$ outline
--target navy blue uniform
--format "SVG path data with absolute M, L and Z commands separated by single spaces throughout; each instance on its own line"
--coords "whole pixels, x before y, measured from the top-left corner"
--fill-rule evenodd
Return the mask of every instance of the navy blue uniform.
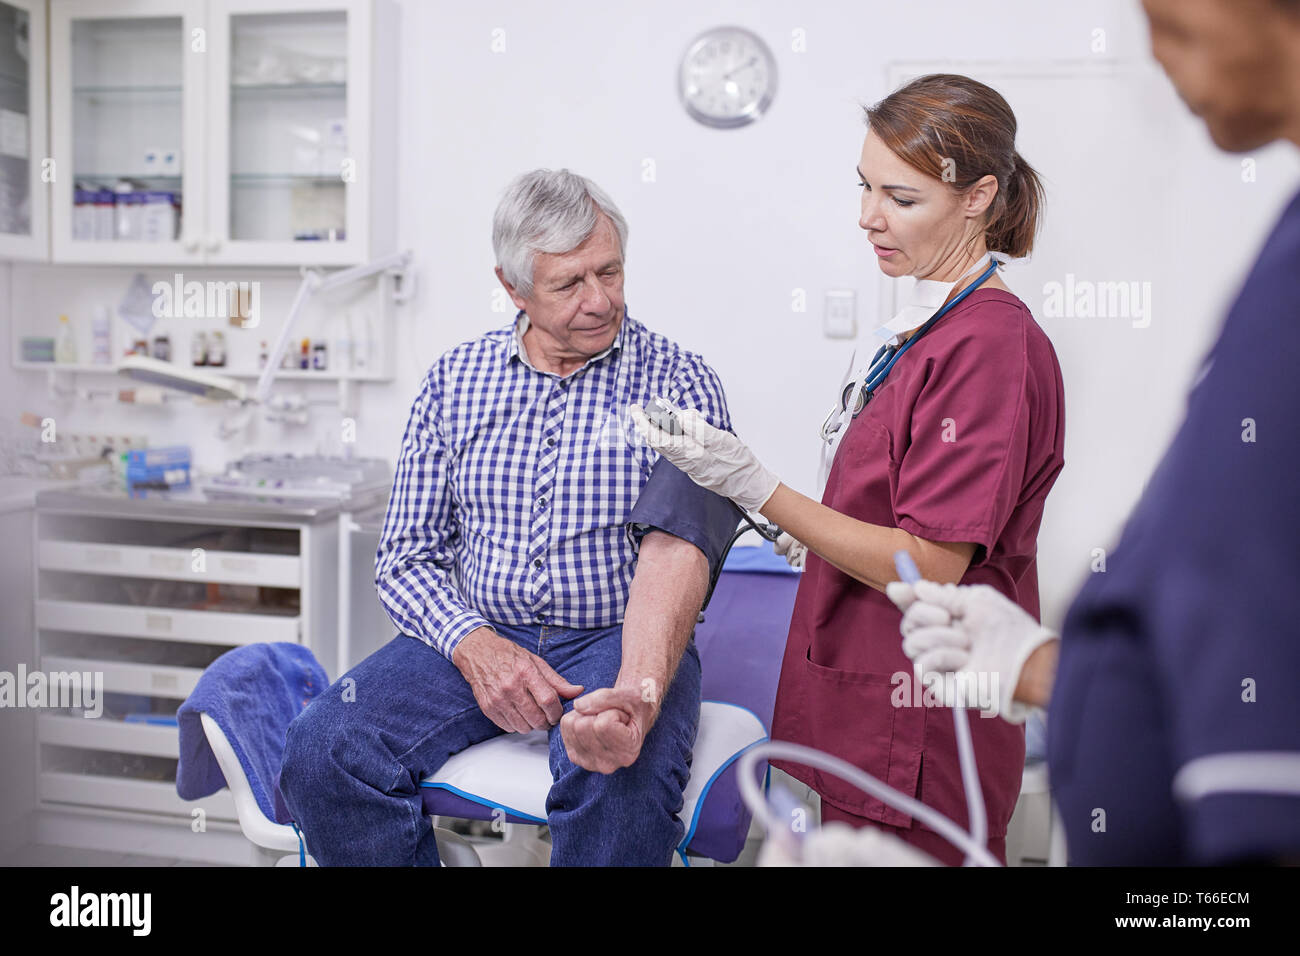
M 1059 669 L 1049 713 L 1048 764 L 1074 864 L 1208 864 L 1300 855 L 1300 492 L 1300 194 L 1292 199 L 1242 289 L 1189 399 L 1186 417 L 1102 572 L 1094 573 L 1071 607 L 1064 628 Z

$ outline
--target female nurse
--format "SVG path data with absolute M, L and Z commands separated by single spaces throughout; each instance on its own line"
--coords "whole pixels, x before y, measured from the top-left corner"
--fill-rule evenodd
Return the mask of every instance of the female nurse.
M 839 756 L 966 826 L 966 807 L 954 737 L 953 715 L 913 684 L 911 663 L 899 647 L 900 614 L 883 592 L 895 576 L 893 554 L 908 550 L 924 576 L 937 582 L 986 583 L 1037 618 L 1036 539 L 1046 497 L 1063 465 L 1063 387 L 1055 352 L 1028 309 L 999 278 L 991 252 L 1016 259 L 1032 251 L 1043 196 L 1037 175 L 1015 150 L 1015 115 L 997 91 L 966 76 L 930 75 L 915 80 L 865 111 L 868 129 L 857 165 L 861 198 L 860 225 L 885 276 L 918 278 L 914 304 L 887 326 L 893 342 L 846 392 L 831 439 L 837 444 L 820 504 L 779 482 L 734 435 L 714 429 L 690 409 L 678 413 L 684 434 L 675 438 L 649 424 L 639 408 L 629 410 L 646 440 L 697 482 L 780 525 L 808 549 L 781 671 L 771 737 L 808 745 Z M 1024 728 L 995 717 L 970 723 L 989 822 L 989 851 L 1005 861 L 1005 832 L 1019 791 L 1024 759 Z M 795 764 L 776 763 L 820 794 L 823 820 L 881 827 L 946 863 L 960 863 L 964 854 L 911 818 L 835 778 Z
M 1221 865 L 1300 862 L 1300 647 L 1294 597 L 1300 573 L 1300 498 L 1295 487 L 1300 445 L 1300 321 L 1300 196 L 1297 192 L 1283 212 L 1231 308 L 1187 402 L 1185 420 L 1108 558 L 1105 573 L 1091 574 L 1066 615 L 1060 639 L 999 594 L 985 588 L 891 585 L 889 591 L 905 613 L 903 647 L 925 670 L 993 674 L 1009 697 L 1004 714 L 1050 704 L 1047 755 L 1053 794 L 1064 824 L 1071 863 L 1082 865 Z M 1300 146 L 1300 0 L 1145 0 L 1153 52 L 1217 146 L 1231 153 L 1254 151 L 1278 139 Z

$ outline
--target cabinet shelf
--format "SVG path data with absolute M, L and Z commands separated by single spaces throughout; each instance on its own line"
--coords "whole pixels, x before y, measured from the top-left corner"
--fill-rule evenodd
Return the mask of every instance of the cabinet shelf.
M 93 180 L 97 181 L 120 180 L 133 180 L 151 182 L 157 182 L 180 183 L 183 177 L 181 173 L 131 172 L 99 173 L 82 172 L 77 172 L 73 178 L 78 181 Z
M 347 184 L 337 175 L 302 173 L 236 173 L 231 176 L 232 184 L 249 186 L 272 185 L 318 184 L 342 188 Z
M 72 91 L 77 96 L 155 94 L 171 94 L 180 95 L 184 88 L 180 85 L 165 84 L 159 85 L 155 84 L 151 85 L 113 84 L 115 85 L 95 85 L 74 87 Z
M 319 370 L 285 369 L 275 375 L 275 382 L 291 381 L 310 381 L 335 382 L 339 380 L 363 382 L 391 381 L 391 375 L 379 370 L 362 372 L 343 372 L 336 370 Z M 37 362 L 17 360 L 11 364 L 14 369 L 22 371 L 51 371 L 60 373 L 117 374 L 116 366 L 110 365 L 78 363 Z M 261 370 L 237 370 L 216 366 L 199 366 L 204 370 L 236 379 L 255 380 L 260 378 Z
M 341 98 L 346 95 L 347 83 L 295 83 L 232 83 L 230 87 L 232 96 L 236 98 Z

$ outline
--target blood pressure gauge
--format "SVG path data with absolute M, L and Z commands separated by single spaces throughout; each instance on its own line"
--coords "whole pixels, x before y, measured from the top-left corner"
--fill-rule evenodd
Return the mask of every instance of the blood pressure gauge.
M 740 27 L 725 26 L 710 29 L 693 40 L 682 59 L 678 75 L 679 95 L 688 114 L 701 123 L 716 128 L 736 128 L 755 122 L 769 109 L 776 90 L 777 72 L 775 57 L 763 40 L 751 31 Z
M 647 419 L 668 434 L 674 436 L 680 436 L 683 432 L 682 426 L 672 405 L 657 396 L 647 404 L 645 408 Z

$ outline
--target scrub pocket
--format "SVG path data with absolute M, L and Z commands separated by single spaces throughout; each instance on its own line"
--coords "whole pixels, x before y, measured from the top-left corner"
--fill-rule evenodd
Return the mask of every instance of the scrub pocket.
M 844 759 L 910 797 L 917 798 L 926 719 L 924 706 L 895 707 L 893 700 L 896 686 L 890 675 L 842 670 L 814 663 L 808 651 L 804 658 L 806 699 L 801 703 L 809 738 L 820 748 Z M 814 787 L 823 798 L 847 812 L 905 829 L 912 825 L 911 816 L 889 806 L 854 785 L 817 769 L 813 775 Z

